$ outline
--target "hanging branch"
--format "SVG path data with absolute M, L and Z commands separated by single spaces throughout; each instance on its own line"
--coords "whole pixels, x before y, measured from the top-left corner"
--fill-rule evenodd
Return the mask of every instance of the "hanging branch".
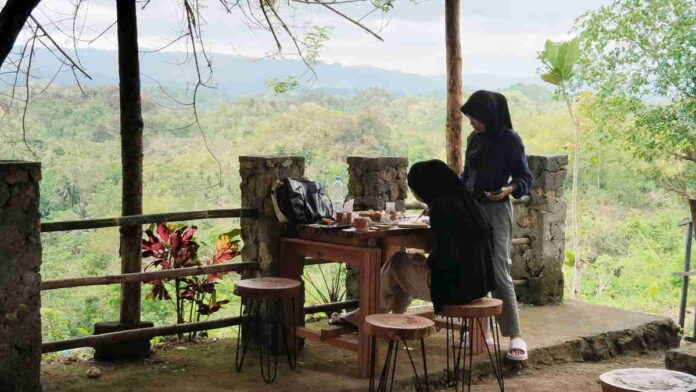
M 29 83 L 31 66 L 34 53 L 35 43 L 37 38 L 38 26 L 34 31 L 30 49 L 28 63 L 26 72 L 25 87 L 26 91 L 21 123 L 22 125 L 22 139 L 23 143 L 29 152 L 37 159 L 39 159 L 38 155 L 35 153 L 29 145 L 26 138 L 26 120 L 27 112 L 29 104 L 30 92 L 30 88 Z
M 34 16 L 30 16 L 31 20 L 36 24 L 38 29 L 42 32 L 45 37 L 50 40 L 57 50 L 70 62 L 73 69 L 76 69 L 86 77 L 91 80 L 93 79 L 77 62 L 73 60 L 51 36 L 37 20 Z

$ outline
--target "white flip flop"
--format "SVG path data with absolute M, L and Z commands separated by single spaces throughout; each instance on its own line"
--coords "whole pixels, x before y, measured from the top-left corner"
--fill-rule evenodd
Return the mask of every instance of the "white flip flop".
M 525 341 L 519 337 L 511 339 L 509 349 L 506 355 L 507 358 L 514 361 L 526 361 L 528 358 L 527 346 Z M 513 354 L 511 351 L 513 350 L 521 350 L 525 353 L 521 354 Z

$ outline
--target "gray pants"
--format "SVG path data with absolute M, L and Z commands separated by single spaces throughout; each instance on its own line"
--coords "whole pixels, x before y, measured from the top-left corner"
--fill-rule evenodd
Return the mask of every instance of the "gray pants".
M 496 285 L 493 297 L 503 300 L 503 310 L 498 319 L 502 335 L 506 337 L 520 335 L 520 330 L 516 297 L 513 281 L 509 271 L 512 224 L 512 206 L 510 202 L 488 204 L 482 205 L 493 228 L 494 256 L 493 260 Z M 430 271 L 425 261 L 404 252 L 397 252 L 383 265 L 381 275 L 381 306 L 383 312 L 404 313 L 413 298 L 431 302 L 429 282 Z
M 496 290 L 493 291 L 493 297 L 503 301 L 503 308 L 502 313 L 498 318 L 498 322 L 501 330 L 501 334 L 506 337 L 520 335 L 520 329 L 516 295 L 513 280 L 510 274 L 510 266 L 511 262 L 510 257 L 512 229 L 512 217 L 513 215 L 511 202 L 496 203 L 484 204 L 483 208 L 493 229 L 494 256 L 493 261 L 496 284 Z

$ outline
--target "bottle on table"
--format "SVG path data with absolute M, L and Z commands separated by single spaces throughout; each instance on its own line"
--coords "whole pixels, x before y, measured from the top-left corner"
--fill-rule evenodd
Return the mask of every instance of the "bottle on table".
M 342 182 L 342 178 L 337 176 L 335 180 L 328 190 L 327 194 L 332 203 L 335 212 L 343 210 L 343 205 L 345 201 L 347 194 L 347 186 Z

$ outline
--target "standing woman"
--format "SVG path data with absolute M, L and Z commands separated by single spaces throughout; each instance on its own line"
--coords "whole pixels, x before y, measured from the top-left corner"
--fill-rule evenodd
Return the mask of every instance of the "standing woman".
M 506 98 L 500 93 L 480 90 L 472 94 L 460 110 L 467 116 L 474 131 L 468 136 L 464 170 L 461 177 L 466 189 L 470 191 L 482 205 L 493 231 L 493 261 L 496 286 L 493 296 L 503 301 L 503 311 L 498 320 L 503 336 L 510 337 L 510 347 L 506 355 L 509 360 L 523 361 L 528 358 L 526 344 L 521 336 L 516 297 L 513 281 L 510 272 L 510 255 L 513 212 L 510 195 L 519 198 L 527 194 L 532 184 L 532 176 L 529 169 L 522 140 L 518 134 L 512 130 L 512 125 Z

